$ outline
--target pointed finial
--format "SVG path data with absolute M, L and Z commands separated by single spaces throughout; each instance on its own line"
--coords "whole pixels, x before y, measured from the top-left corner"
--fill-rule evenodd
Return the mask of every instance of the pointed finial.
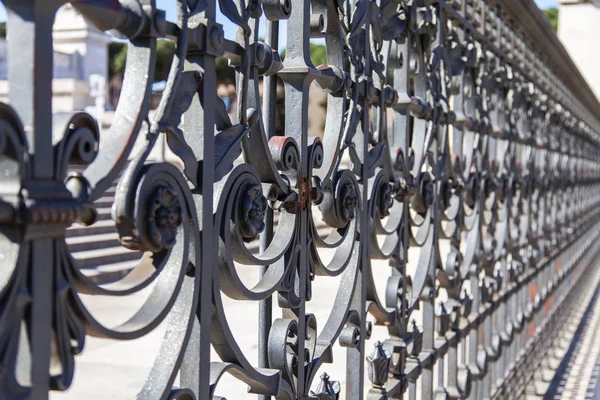
M 321 376 L 321 381 L 319 385 L 316 390 L 310 392 L 311 396 L 314 400 L 338 400 L 341 389 L 340 383 L 337 381 L 331 381 L 329 376 L 325 371 Z
M 385 351 L 381 342 L 377 340 L 374 345 L 374 349 L 371 356 L 367 357 L 368 369 L 368 376 L 373 385 L 377 387 L 381 387 L 384 386 L 388 379 L 391 355 Z

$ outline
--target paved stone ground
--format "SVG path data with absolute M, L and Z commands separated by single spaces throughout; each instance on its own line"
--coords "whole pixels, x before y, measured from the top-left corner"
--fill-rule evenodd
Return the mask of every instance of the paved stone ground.
M 72 387 L 66 393 L 53 393 L 51 398 L 57 400 L 84 399 L 89 400 L 124 399 L 134 398 L 143 385 L 159 347 L 166 326 L 160 326 L 154 332 L 140 339 L 124 342 L 93 338 L 88 338 L 83 354 L 77 357 L 75 377 Z M 243 351 L 253 365 L 257 365 L 258 353 L 258 304 L 253 302 L 237 301 L 224 298 L 228 321 Z M 114 326 L 127 320 L 141 305 L 152 288 L 147 288 L 142 292 L 128 298 L 115 298 L 85 297 L 85 301 L 89 308 L 103 322 L 110 326 Z M 323 328 L 333 304 L 339 283 L 339 278 L 318 277 L 313 284 L 313 300 L 307 304 L 307 312 L 314 313 L 317 319 L 319 331 Z M 217 388 L 217 394 L 225 396 L 230 400 L 243 399 L 256 399 L 256 396 L 248 394 L 246 385 L 226 375 Z M 319 372 L 327 372 L 332 379 L 339 380 L 343 389 L 345 373 L 345 350 L 337 345 L 334 349 L 334 364 L 325 364 Z M 252 267 L 240 268 L 242 279 L 246 282 L 256 281 L 259 271 Z M 386 329 L 377 327 L 367 347 L 371 351 L 374 340 L 386 337 Z M 381 275 L 378 280 L 385 282 L 384 276 L 389 273 L 389 268 L 384 262 L 376 266 L 376 273 Z M 274 317 L 278 316 L 278 307 L 274 308 Z M 213 359 L 219 359 L 213 352 Z M 378 290 L 383 294 L 383 286 Z
M 600 337 L 599 333 L 600 327 L 600 286 L 595 292 L 589 304 L 582 313 L 582 318 L 580 324 L 573 328 L 573 340 L 567 343 L 561 363 L 557 367 L 557 372 L 552 380 L 544 397 L 547 400 L 569 399 L 578 400 L 600 400 L 600 386 L 598 382 L 600 375 Z

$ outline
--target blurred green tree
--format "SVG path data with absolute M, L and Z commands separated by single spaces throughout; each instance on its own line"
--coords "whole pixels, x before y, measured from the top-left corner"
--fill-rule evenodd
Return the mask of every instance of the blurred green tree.
M 175 49 L 175 43 L 168 40 L 158 40 L 157 43 L 156 62 L 154 76 L 154 81 L 157 82 L 162 81 L 167 79 L 169 71 L 172 61 Z M 115 76 L 123 76 L 125 69 L 127 54 L 127 44 L 123 42 L 111 42 L 108 49 L 109 53 L 109 79 Z
M 326 49 L 325 45 L 320 44 L 310 43 L 310 55 L 311 61 L 314 66 L 318 66 L 320 65 L 327 64 Z M 285 59 L 286 53 L 286 48 L 280 54 L 282 60 Z
M 229 60 L 224 57 L 218 57 L 216 60 L 216 70 L 217 82 L 222 83 L 235 83 L 235 69 L 229 66 Z
M 157 52 L 155 69 L 154 76 L 154 82 L 158 82 L 163 81 L 167 79 L 174 55 L 175 49 L 175 42 L 168 40 L 157 40 Z
M 554 8 L 548 8 L 543 10 L 542 10 L 545 15 L 549 21 L 554 30 L 557 31 L 558 25 L 558 9 Z
M 154 81 L 157 82 L 162 81 L 167 79 L 175 50 L 175 42 L 167 40 L 159 40 L 157 43 L 156 68 L 155 66 Z M 127 44 L 124 42 L 119 42 L 115 41 L 110 43 L 108 48 L 109 54 L 109 79 L 112 79 L 114 76 L 123 77 L 125 69 L 127 54 Z M 217 73 L 217 78 L 219 82 L 229 81 L 234 82 L 235 78 L 235 70 L 229 66 L 226 58 L 219 57 L 216 61 Z
M 123 42 L 117 42 L 115 41 L 110 43 L 108 47 L 109 65 L 109 79 L 113 78 L 114 76 L 118 76 L 122 77 L 124 73 L 125 64 L 127 52 L 127 44 Z

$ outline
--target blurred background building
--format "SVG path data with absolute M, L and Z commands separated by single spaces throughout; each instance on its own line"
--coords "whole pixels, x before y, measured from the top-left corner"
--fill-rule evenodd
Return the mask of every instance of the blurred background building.
M 54 28 L 54 52 L 53 111 L 58 112 L 68 112 L 76 110 L 87 110 L 100 119 L 106 106 L 105 102 L 109 60 L 108 55 L 108 46 L 112 40 L 111 36 L 93 29 L 88 26 L 82 16 L 73 9 L 68 3 L 57 13 Z M 7 79 L 7 40 L 4 36 L 0 41 L 0 101 L 7 102 L 9 86 Z M 6 32 L 5 25 L 2 31 Z
M 600 0 L 559 0 L 558 17 L 558 35 L 571 57 L 586 80 L 593 90 L 596 96 L 600 98 L 600 54 L 598 40 L 600 37 Z

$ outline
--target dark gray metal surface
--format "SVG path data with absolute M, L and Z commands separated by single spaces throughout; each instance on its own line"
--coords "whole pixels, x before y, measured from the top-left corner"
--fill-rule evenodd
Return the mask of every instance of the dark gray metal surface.
M 178 23 L 167 22 L 153 0 L 79 0 L 71 2 L 92 25 L 130 41 L 122 95 L 113 125 L 100 145 L 98 123 L 85 113 L 52 119 L 52 22 L 61 0 L 3 0 L 8 10 L 10 106 L 0 104 L 0 399 L 47 398 L 50 390 L 67 390 L 87 336 L 127 340 L 142 337 L 167 320 L 167 334 L 139 398 L 210 399 L 225 372 L 245 382 L 252 394 L 283 399 L 369 398 L 517 398 L 524 395 L 529 382 L 583 292 L 589 291 L 598 253 L 600 108 L 578 73 L 567 77 L 570 60 L 547 62 L 554 39 L 526 36 L 538 31 L 551 36 L 531 1 L 323 0 L 304 1 L 272 0 L 178 0 Z M 98 286 L 81 272 L 64 242 L 65 230 L 73 223 L 94 224 L 93 204 L 119 175 L 113 215 L 123 246 L 146 252 L 138 266 L 116 286 Z M 248 361 L 226 319 L 223 297 L 260 303 L 258 364 Z M 104 326 L 86 307 L 79 295 L 126 296 L 152 285 L 152 293 L 134 317 L 117 327 Z M 151 121 L 148 112 L 158 37 L 176 41 L 176 52 L 165 92 Z M 237 117 L 231 121 L 217 92 L 215 58 L 225 55 L 237 72 Z M 315 280 L 338 276 L 339 287 L 327 321 L 307 312 Z M 327 92 L 327 117 L 323 138 L 308 136 L 309 89 Z M 332 347 L 337 344 L 347 349 L 345 387 L 325 373 L 328 363 L 345 362 L 333 358 Z M 184 167 L 149 160 L 150 151 L 162 135 Z M 311 65 L 309 39 L 323 37 L 327 48 L 327 65 Z M 285 84 L 285 123 L 283 132 L 276 132 L 277 76 Z M 241 279 L 234 263 L 261 267 L 261 280 L 251 288 Z M 238 27 L 237 41 L 225 39 L 222 26 L 216 22 L 217 9 Z M 389 262 L 389 276 L 383 292 L 373 273 L 377 259 Z M 387 340 L 372 341 L 372 322 L 387 329 Z M 324 237 L 315 226 L 319 213 L 332 232 Z M 282 34 L 288 39 L 283 63 L 277 49 Z M 261 252 L 255 255 L 245 245 L 259 239 Z M 266 20 L 265 42 L 259 39 L 259 20 Z M 143 142 L 139 154 L 130 154 L 137 137 Z M 179 372 L 181 389 L 172 387 Z M 280 30 L 279 21 L 286 19 L 287 31 Z

